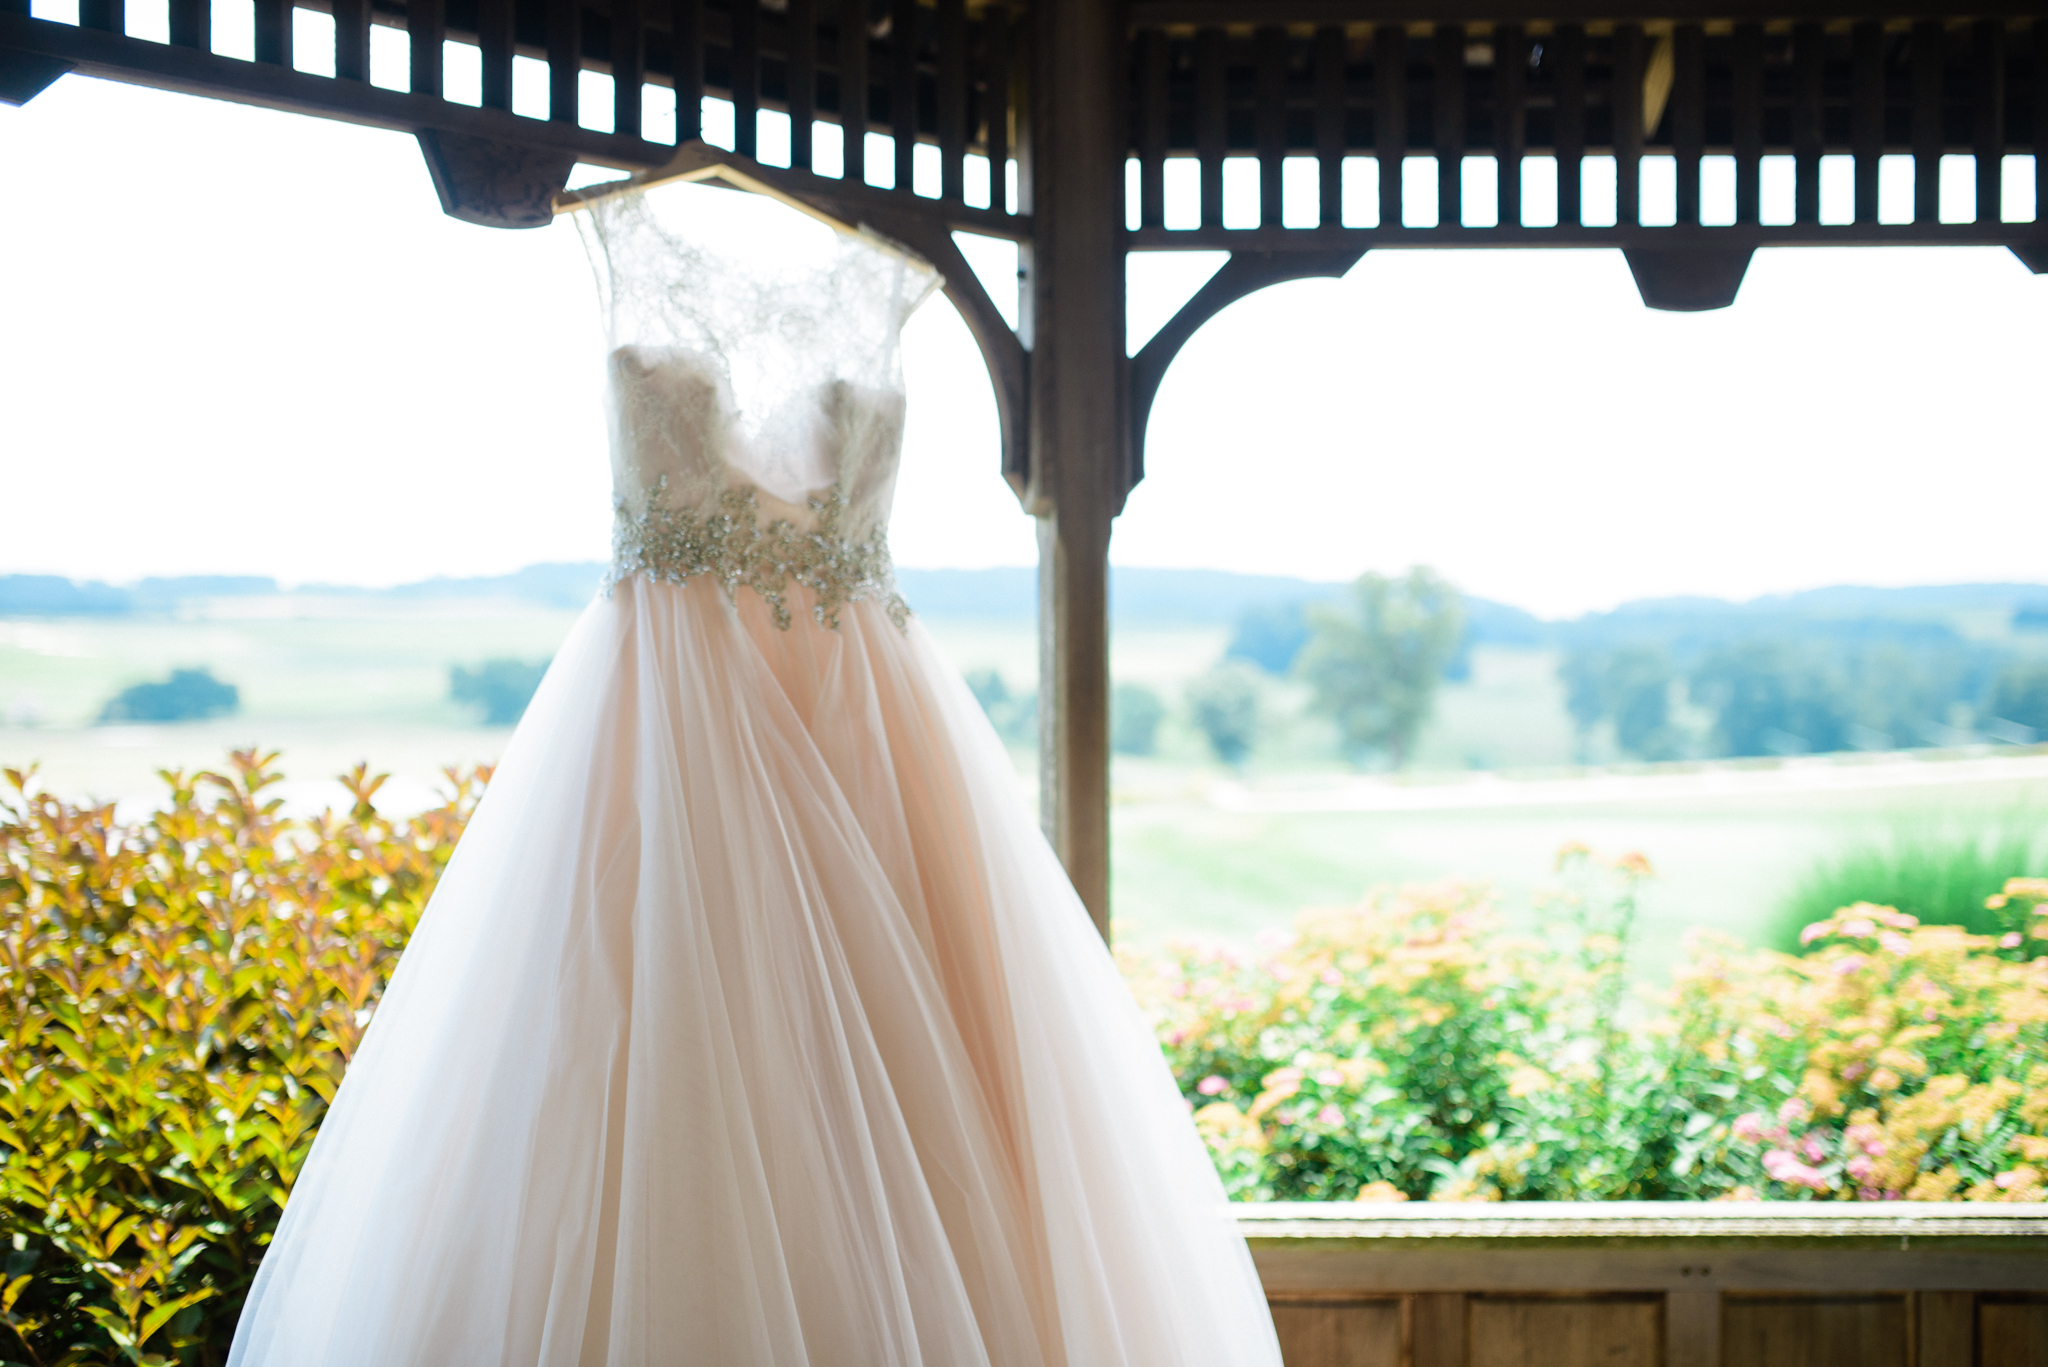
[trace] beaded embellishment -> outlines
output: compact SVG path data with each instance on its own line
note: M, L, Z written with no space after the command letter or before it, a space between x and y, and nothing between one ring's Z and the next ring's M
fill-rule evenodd
M787 631L793 622L785 597L791 584L810 588L818 595L813 615L822 626L838 629L840 609L855 601L876 598L899 629L907 629L909 606L896 592L884 527L876 525L865 539L853 540L841 531L847 503L838 491L809 500L817 519L816 531L800 531L783 518L762 525L755 493L750 487L721 490L712 511L673 508L666 499L667 479L662 476L637 512L621 499L615 506L614 554L605 590L637 572L674 584L704 574L719 580L730 597L743 585L768 601L777 627Z

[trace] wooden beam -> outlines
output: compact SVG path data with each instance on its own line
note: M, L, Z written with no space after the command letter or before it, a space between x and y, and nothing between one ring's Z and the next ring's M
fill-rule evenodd
M1313 251L1399 247L1542 248L1669 248L1721 250L1819 246L2009 246L2022 253L2048 249L2048 223L1987 223L1833 224L1644 227L1625 223L1609 227L1591 227L1565 222L1549 228L1527 228L1505 222L1493 229L1462 228L1410 229L1384 223L1378 228L1136 230L1126 236L1131 250Z
M1461 23L1703 22L1853 19L1897 13L1929 17L2033 19L2040 11L2036 0L1926 0L1906 6L1855 4L1837 0L1393 0L1174 0L1130 0L1130 22L1134 28L1165 27L1240 26L1275 24L1292 26Z
M1036 234L1029 253L1028 282L1032 297L1031 466L1026 505L1039 519L1041 806L1045 830L1092 919L1106 939L1109 928L1109 760L1108 549L1112 522L1129 488L1123 263L1121 241L1123 172L1124 10L1116 0L1041 0L1032 11L1033 68L1029 183Z

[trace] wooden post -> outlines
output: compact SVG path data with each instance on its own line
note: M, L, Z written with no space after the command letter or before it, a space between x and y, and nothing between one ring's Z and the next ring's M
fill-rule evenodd
M1121 0L1042 0L1033 10L1030 161L1026 210L1034 215L1034 240L1029 250L1030 464L1025 504L1039 519L1041 810L1046 832L1098 929L1107 937L1109 905L1108 551L1111 523L1127 490L1127 364L1124 354L1122 96L1126 20Z

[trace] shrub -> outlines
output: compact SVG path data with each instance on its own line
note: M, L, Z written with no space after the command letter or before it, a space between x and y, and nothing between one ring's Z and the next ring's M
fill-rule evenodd
M2048 660L2029 659L2010 662L1997 676L1983 710L1986 723L2003 721L2009 725L2022 727L2038 736L2048 736Z
M100 716L101 722L174 722L205 719L232 714L239 708L239 689L216 679L208 669L175 669L167 680L131 685L106 704Z
M0 799L0 1055L0 1231L10 1240L0 1310L29 1364L223 1362L241 1301L326 1107L488 772L451 772L448 803L404 822L378 815L371 802L382 781L359 766L343 779L355 799L351 811L303 821L280 816L273 755L239 752L228 775L167 773L168 805L136 823L118 822L111 806L78 807L29 790L30 775L9 769Z
M1996 939L1919 923L1896 910L1853 906L1808 929L1820 950L1803 958L1696 936L1670 991L1652 996L1623 989L1636 888L1649 869L1636 857L1605 865L1574 848L1561 860L1567 883L1533 935L1510 935L1487 893L1459 883L1376 894L1356 909L1305 915L1293 936L1262 959L1184 948L1153 956L1120 952L1232 1196L1242 1199L1432 1199L1913 1198L2040 1199L2048 1144L2048 959L2027 959L2019 932ZM2048 880L2014 880L2003 895L2048 940Z
M1240 661L1226 660L1186 683L1184 697L1191 719L1207 741L1216 758L1234 767L1244 764L1256 742L1260 726L1259 705L1260 686L1257 669Z
M509 726L517 723L539 687L548 666L548 661L524 661L507 657L487 661L474 670L458 665L450 668L450 696L452 700L480 708L484 725Z
M1037 739L1037 693L1013 694L1000 672L992 668L967 671L966 682L1000 737L1008 744L1029 744Z
M1810 867L1777 910L1765 939L1770 947L1794 953L1802 948L1801 934L1808 925L1827 918L1838 908L1864 902L1894 907L1925 923L1958 925L1976 934L1998 934L2026 927L2014 921L2012 909L1992 910L1985 904L2014 874L2048 873L2048 834L2038 816L2020 809L2001 817L1935 826L1898 825L1857 841Z

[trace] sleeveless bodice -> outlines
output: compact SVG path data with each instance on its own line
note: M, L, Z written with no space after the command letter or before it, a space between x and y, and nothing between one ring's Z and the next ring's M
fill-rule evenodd
M902 323L937 282L930 267L882 244L835 235L813 223L754 222L733 238L728 194L692 186L606 196L581 215L605 305L610 339L607 396L615 506L613 581L638 573L671 581L711 575L733 592L746 587L769 599L778 625L789 625L792 588L809 588L815 620L834 627L845 603L880 598L900 623L907 611L894 592L885 536L905 421L898 342ZM703 214L707 194L724 213Z

